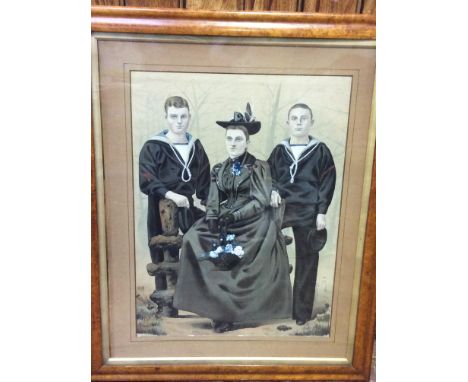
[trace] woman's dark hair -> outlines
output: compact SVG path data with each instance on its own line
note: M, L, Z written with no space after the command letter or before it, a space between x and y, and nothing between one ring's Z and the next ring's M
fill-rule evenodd
M247 143L249 140L249 136L250 136L248 131L246 127L242 125L228 125L226 128L226 133L228 129L229 130L240 130L244 133Z

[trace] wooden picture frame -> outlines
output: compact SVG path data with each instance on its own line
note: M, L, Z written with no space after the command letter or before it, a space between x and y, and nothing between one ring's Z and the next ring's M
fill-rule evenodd
M369 379L375 333L375 178L375 111L373 91L375 63L375 16L343 15L238 12L220 12L108 7L92 7L92 23L94 58L93 67L93 84L92 191L92 381L215 380L290 380L364 381ZM349 322L354 340L349 343L351 357L345 362L322 361L280 362L274 359L256 363L254 356L252 362L215 360L192 362L186 357L176 362L165 362L162 357L157 363L137 355L134 360L121 358L118 362L109 362L111 352L108 333L110 316L107 285L108 261L106 254L106 217L104 211L104 190L102 184L104 177L102 138L100 131L106 128L101 122L101 108L104 100L100 99L98 82L103 54L99 57L98 43L109 39L126 43L151 41L154 36L160 38L173 37L176 42L199 38L205 41L242 38L268 42L267 47L277 45L305 47L318 45L331 48L358 49L364 47L374 52L373 66L367 63L366 73L361 76L372 77L372 87L367 79L366 88L371 97L359 99L354 117L362 118L363 129L361 164L364 175L358 180L362 186L356 196L363 207L355 214L363 228L355 234L356 249L352 253L353 258L359 258L358 274L354 276L356 286L355 315ZM119 85L117 91L125 91L125 85ZM120 107L121 118L125 119L125 111Z

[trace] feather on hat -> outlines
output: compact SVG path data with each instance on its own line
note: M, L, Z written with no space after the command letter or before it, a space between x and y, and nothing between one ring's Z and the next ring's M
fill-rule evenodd
M230 121L216 121L217 124L226 129L229 126L243 126L246 128L250 135L254 135L259 131L261 127L261 121L256 121L253 115L250 104L247 102L246 111L244 114L236 111L233 117Z

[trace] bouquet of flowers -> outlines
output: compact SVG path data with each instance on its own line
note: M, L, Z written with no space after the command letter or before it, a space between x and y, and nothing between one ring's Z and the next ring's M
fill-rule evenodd
M220 235L219 243L213 242L212 244L212 248L208 255L206 259L210 261L220 270L229 270L239 263L239 262L244 255L244 251L242 247L235 242L235 235L227 233Z

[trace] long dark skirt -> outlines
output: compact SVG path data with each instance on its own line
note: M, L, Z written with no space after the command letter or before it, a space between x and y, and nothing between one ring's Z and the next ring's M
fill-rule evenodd
M180 268L173 305L181 310L193 312L201 316L220 321L244 323L291 317L292 293L289 275L289 263L282 235L276 224L270 217L270 209L266 209L262 214L229 227L227 233L236 235L235 242L244 248L244 256L236 266L228 271L220 271L208 260L198 261L199 255L209 252L213 241L217 241L219 235L210 233L204 218L197 221L184 236L180 262Z

